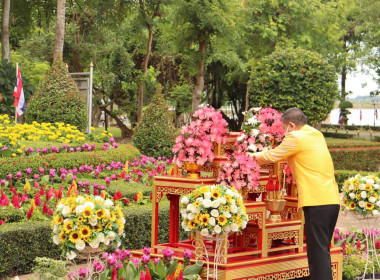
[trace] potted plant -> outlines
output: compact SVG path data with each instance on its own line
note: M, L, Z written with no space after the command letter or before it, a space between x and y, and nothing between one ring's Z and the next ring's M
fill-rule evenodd
M75 196L75 192L72 192L73 196L61 199L55 211L52 223L53 232L52 235L54 244L62 246L62 255L71 260L75 258L78 254L88 258L99 252L100 248L112 245L116 248L120 246L121 242L120 236L123 235L125 221L120 207L113 202L106 194L104 197L100 196L85 195Z
M194 113L192 122L182 127L181 134L176 139L176 143L173 149L174 157L174 162L181 168L184 164L184 168L188 171L188 176L192 178L199 178L199 173L198 173L203 165L214 160L213 143L226 143L227 139L227 122L223 119L222 114L211 107L202 107Z

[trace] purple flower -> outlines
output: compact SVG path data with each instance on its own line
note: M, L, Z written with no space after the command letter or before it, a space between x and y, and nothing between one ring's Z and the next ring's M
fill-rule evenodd
M79 151L83 150L79 147L77 147L76 150L77 152L81 152Z
M54 169L50 169L49 174L51 177L55 177L56 173L56 170Z
M184 252L184 258L191 258L192 257L192 253L191 250L187 249L185 249Z
M124 250L122 253L122 257L125 258L129 258L131 253L131 251L129 250Z
M115 255L110 255L112 256L109 256L107 261L110 266L114 265L115 264L116 264L117 259L113 256Z
M1 178L0 183L3 187L4 186L6 182L3 178L2 180Z
M118 148L119 145L115 142L112 144L112 146L114 149Z
M16 173L17 179L21 179L22 175L22 172L18 172Z
M8 174L7 176L8 180L12 180L13 176L12 174Z
M151 252L151 248L149 247L144 247L143 252L143 254L149 255Z
M111 178L109 177L105 177L105 180L107 184L111 182Z
M33 152L33 148L31 147L30 147L27 149L28 153L32 153Z
M131 178L131 176L130 175L126 175L125 181L126 180L130 180Z
M154 264L156 265L161 259L158 257L154 259Z
M37 174L35 174L34 177L35 180L38 180L40 176Z
M116 174L112 174L111 178L113 179L111 180L117 180L117 175Z
M48 149L47 148L43 148L42 151L43 153L47 153L48 151Z
M63 144L63 149L67 149L67 144Z
M99 184L97 183L93 183L93 187L96 188L100 187L99 186Z
M116 269L119 270L123 264L123 263L119 261L117 264Z
M40 166L39 171L41 174L44 173L44 169L45 168L41 167Z
M7 145L6 147L5 145L2 149L2 151L4 151L8 149Z
M150 259L150 255L145 255L145 254L141 257L141 261L144 263L148 263Z
M172 249L168 248L166 248L163 252L164 257L168 259L169 260L171 260L172 255L173 257L174 251Z
M40 149L36 149L36 151L38 154L41 150Z
M74 148L70 148L69 151L70 153L74 152Z
M139 259L138 258L134 258L136 259L131 260L132 262L136 267L137 269L139 264Z
M81 181L79 181L78 184L79 187L83 187L83 182Z
M94 143L90 146L94 149L96 148L96 147L95 143Z
M32 168L26 168L26 170L27 174L31 174L32 172Z
M77 180L77 176L73 175L72 178L72 180Z
M140 170L140 172L138 172L138 176L141 177L143 176L143 174Z
M90 184L90 182L88 181L86 181L85 180L84 185L88 187Z
M82 166L79 167L79 172L82 173L84 172L84 167Z
M112 144L115 140L114 137L110 137L109 140Z
M61 175L61 179L64 180L65 180L67 176L66 173L62 173Z
M100 190L104 190L105 188L104 184L103 186L102 184L100 187Z

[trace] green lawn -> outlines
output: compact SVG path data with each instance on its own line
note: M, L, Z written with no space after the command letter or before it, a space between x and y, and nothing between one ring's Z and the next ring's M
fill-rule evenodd
M339 139L337 138L325 137L327 145L331 148L338 147L363 147L376 146L380 146L380 142L376 142L367 140L353 139L352 140L346 139Z
M113 137L116 138L121 138L121 132L120 128L116 127L108 127L108 133L112 133ZM98 135L102 133L102 132L106 130L105 129L104 127L98 127L91 133L96 133Z

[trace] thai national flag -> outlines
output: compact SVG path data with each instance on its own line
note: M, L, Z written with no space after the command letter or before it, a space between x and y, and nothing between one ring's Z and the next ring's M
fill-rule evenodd
M25 97L24 93L22 83L21 73L19 67L17 67L17 73L16 86L15 86L13 94L15 98L14 104L16 108L16 112L18 118L20 116L25 113L26 107Z
M342 113L340 112L338 123L339 124L343 124L343 120L344 120Z
M362 110L360 110L360 121L362 121Z
M377 121L378 118L378 112L376 108L374 113Z

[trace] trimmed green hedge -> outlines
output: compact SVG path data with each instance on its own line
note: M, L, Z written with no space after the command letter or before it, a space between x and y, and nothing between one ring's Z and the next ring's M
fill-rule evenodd
M144 184L133 182L134 181L128 182L120 180L116 181L112 181L108 191L109 194L112 195L116 194L117 191L120 191L124 197L128 198L131 202L133 199L135 194L140 191L142 192L144 196L150 196L152 192L152 187L144 185Z
M121 145L116 149L110 149L106 151L96 151L86 152L66 153L50 154L43 156L36 155L19 157L20 158L3 158L1 162L0 171L0 175L3 179L7 174L11 173L14 175L19 171L25 172L26 168L31 168L35 171L37 171L39 167L50 168L55 168L58 172L61 168L70 169L76 168L82 165L93 165L108 164L113 161L119 161L124 162L138 157L140 153L136 148L130 145Z
M344 150L330 151L334 164L334 168L337 170L356 170L376 172L379 171L380 159L380 148L376 149L358 149Z
M18 222L24 219L26 215L26 214L22 209L18 209L12 206L2 206L4 207L0 207L0 220L5 220L6 218L6 223L11 223Z
M39 257L60 258L61 250L52 242L51 233L50 222L24 222L22 223L13 223L0 226L0 277L30 273L34 264L34 258ZM150 204L142 206L133 206L123 209L123 213L126 220L125 229L126 234L121 246L126 249L139 249L145 246L150 246L151 238L151 212L152 206ZM158 238L160 244L168 241L169 231L169 205L168 201L164 201L160 203L159 220L159 234ZM185 235L181 230L181 237Z
M344 129L353 130L357 130L359 128L363 130L368 130L369 126L368 125L364 126L356 125L355 126L351 125L346 125L345 124ZM336 129L340 130L340 125L334 125L326 124L322 124L321 127L324 128L338 128ZM370 126L371 130L376 131L380 131L380 127L376 126Z
M326 137L338 138L343 139L353 139L354 135L352 134L341 133L327 132L323 132L322 130L323 135Z
M26 146L26 148L33 147L33 148L35 152L35 149L51 148L53 145L61 150L64 144L65 143L60 142L56 142L50 141L49 142L43 141L34 141L24 140L20 140L19 143ZM90 141L86 141L82 143L73 143L65 144L69 147L82 147L83 143L87 143L90 145L94 144ZM96 150L101 150L104 144L100 143L93 143L96 145Z
M335 170L335 178L340 190L341 187L348 178L353 177L357 174L362 174L360 175L366 176L369 174L373 174L377 176L378 177L380 177L380 172L371 172L361 171L343 170Z

